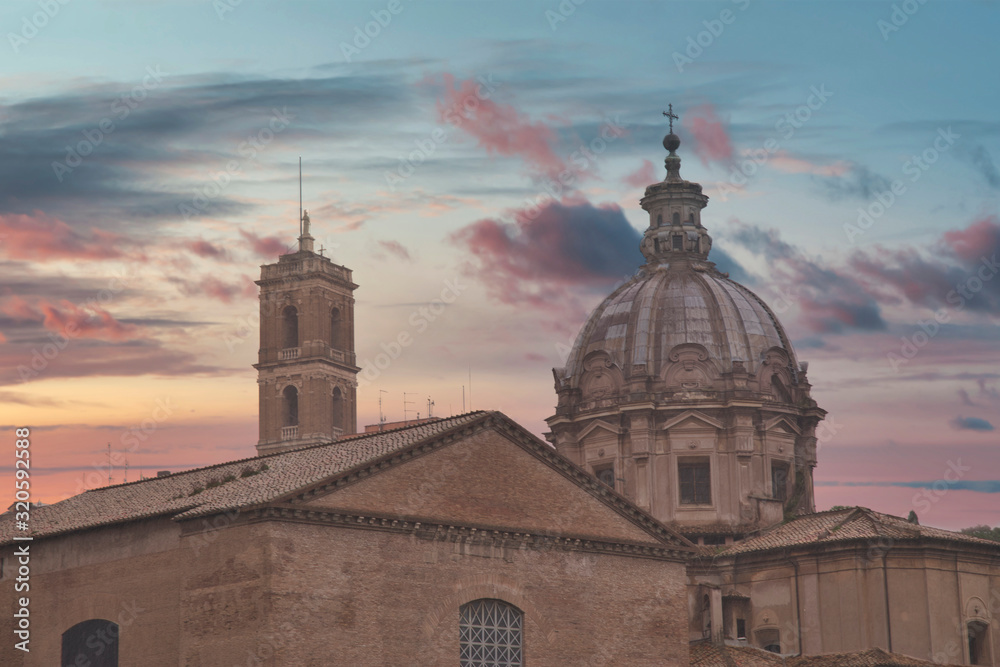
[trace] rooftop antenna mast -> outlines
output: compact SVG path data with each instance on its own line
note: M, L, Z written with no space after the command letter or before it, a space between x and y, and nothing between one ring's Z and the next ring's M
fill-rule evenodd
M381 431L386 421L383 411L382 406L382 394L389 393L385 390L379 389L379 431Z
M435 402L428 395L427 402L427 417L429 418L433 417L433 409Z
M108 459L108 484L111 485L112 483L112 462L111 447L110 442L107 443Z
M415 411L406 407L409 405L413 405L413 401L406 400L409 395L414 395L414 393L403 392L403 422L407 421L407 415L409 412L413 412Z

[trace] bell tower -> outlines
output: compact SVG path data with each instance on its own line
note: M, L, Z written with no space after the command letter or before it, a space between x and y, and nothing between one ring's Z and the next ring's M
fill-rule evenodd
M355 364L353 291L359 286L352 282L352 271L313 251L314 240L309 231L309 219L307 211L302 216L298 251L280 256L277 263L261 266L260 291L260 347L257 365L259 392L259 439L257 450L261 455L308 445L329 442L356 431L356 376L360 369Z

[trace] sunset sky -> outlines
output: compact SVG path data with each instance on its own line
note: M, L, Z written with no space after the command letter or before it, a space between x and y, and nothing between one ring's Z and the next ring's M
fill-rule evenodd
M1000 210L1000 128L996 60L1000 2L981 0L882 2L599 2L442 2L411 0L330 3L247 0L12 0L0 4L0 405L9 461L0 461L0 494L12 501L13 428L32 426L34 499L50 502L107 483L108 443L113 451L115 483L147 475L253 456L257 437L257 290L258 268L292 247L298 228L298 158L317 248L355 272L358 365L365 366L403 331L415 341L359 393L359 426L377 422L380 389L388 421L403 419L404 391L423 417L429 396L443 417L467 409L500 409L539 435L555 404L551 367L560 366L589 310L640 266L638 243L647 221L637 203L646 185L662 178L667 104L678 113L683 177L702 183L711 199L702 219L715 241L710 257L777 311L829 417L816 471L818 508L858 504L950 529L1000 522ZM446 287L460 296L424 327L413 324Z

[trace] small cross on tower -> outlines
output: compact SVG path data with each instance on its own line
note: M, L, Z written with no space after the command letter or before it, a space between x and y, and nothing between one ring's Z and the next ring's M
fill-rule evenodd
M679 119L679 116L673 113L672 108L672 104L668 104L668 111L664 111L663 115L669 118L669 124L670 133L673 134L673 121Z

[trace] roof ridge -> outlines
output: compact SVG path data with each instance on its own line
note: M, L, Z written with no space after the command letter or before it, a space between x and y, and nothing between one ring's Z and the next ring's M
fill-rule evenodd
M290 452L304 451L316 448L325 447L345 442L352 442L362 439L401 431L478 414L486 414L496 411L482 410L476 410L453 416L438 418L433 421L424 421L417 423L382 431L354 434L331 441L313 444L279 451L271 452L250 457L190 468L173 472L169 475L149 477L129 482L104 486L86 490L84 493L107 490L144 483L160 479L208 470L214 468L233 465L238 463L262 460L284 455Z
M496 412L492 410L475 410L457 415L436 418L434 417L426 418L420 422L402 426L391 429L352 434L338 439L329 443L324 443L301 448L308 449L309 447L322 446L341 442L352 441L384 434L415 428L445 421L453 420L468 416ZM426 421L430 419L435 421Z

